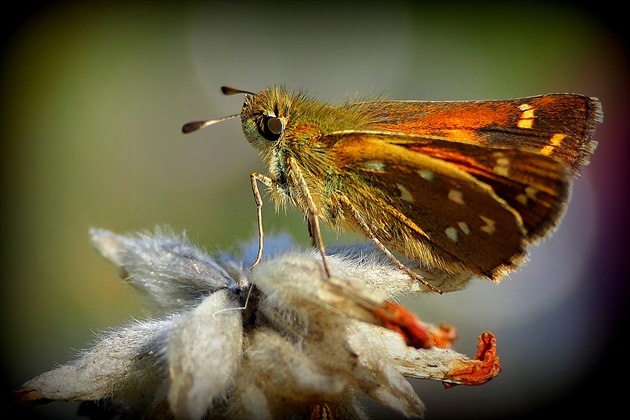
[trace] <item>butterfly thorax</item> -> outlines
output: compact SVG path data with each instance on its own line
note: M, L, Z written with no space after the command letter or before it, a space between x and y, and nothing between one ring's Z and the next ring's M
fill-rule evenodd
M361 106L335 105L324 104L299 92L291 92L281 87L274 86L255 95L247 95L241 114L242 126L247 140L257 149L267 168L270 178L274 180L272 195L276 204L282 206L288 202L305 211L307 206L303 196L303 188L299 187L300 182L305 182L311 197L318 206L322 220L331 222L338 218L338 206L330 201L341 184L340 175L328 152L335 142L334 138L327 135L334 132L361 129L368 126L374 118L371 113L361 112Z

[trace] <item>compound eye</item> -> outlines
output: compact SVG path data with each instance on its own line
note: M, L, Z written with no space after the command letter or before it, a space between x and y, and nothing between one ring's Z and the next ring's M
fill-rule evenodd
M274 116L263 116L260 126L258 130L261 135L266 139L270 141L274 141L279 139L282 135L284 131L284 125L283 121L279 118Z

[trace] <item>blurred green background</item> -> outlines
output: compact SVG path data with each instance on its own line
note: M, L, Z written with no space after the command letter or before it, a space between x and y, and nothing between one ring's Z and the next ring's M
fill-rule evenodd
M459 328L458 351L474 356L477 335L486 330L496 334L503 370L499 377L482 387L445 389L438 383L413 381L432 419L533 416L558 407L567 409L573 396L588 398L580 403L581 414L609 409L610 401L595 401L589 393L616 380L611 353L625 313L627 267L629 98L627 43L601 15L568 3L453 2L433 3L389 1L311 4L266 2L68 2L42 7L13 23L15 29L5 40L2 53L2 255L0 367L6 388L11 390L36 375L70 359L93 338L95 332L146 315L136 295L88 245L88 229L95 226L122 233L149 229L167 224L211 250L231 248L256 236L255 211L248 174L264 170L255 152L244 139L236 118L184 138L179 127L189 120L220 117L240 112L242 97L223 97L218 90L222 84L256 92L275 82L303 88L324 101L339 101L376 92L389 98L436 100L511 98L553 92L576 92L601 98L606 122L597 129L598 150L576 185L566 218L554 236L532 250L531 263L498 286L477 280L464 291L450 295L414 297L405 301L427 322L450 322ZM309 243L301 213L275 214L271 203L264 208L266 231L289 231L301 245ZM44 417L71 417L77 406L56 403L33 410ZM326 233L327 243L357 238ZM600 372L600 362L612 363L612 371Z

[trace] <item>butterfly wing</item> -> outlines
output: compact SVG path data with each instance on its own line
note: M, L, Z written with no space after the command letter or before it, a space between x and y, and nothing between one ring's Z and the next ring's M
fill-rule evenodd
M363 129L379 131L440 137L452 141L527 149L561 159L570 168L573 175L578 175L580 167L588 164L597 144L593 139L596 125L602 122L603 116L600 102L595 98L572 94L550 94L510 100L430 102L414 101L375 101L346 105L350 108L359 107L362 112L373 115L372 121Z
M570 176L566 167L561 161L538 153L480 144L464 144L438 138L373 132L340 132L327 135L322 140L330 145L329 153L343 179L333 181L336 194L342 195L341 206L350 227L362 231L361 224L366 223L373 234L390 249L396 249L412 260L453 273L466 272L496 280L522 262L526 245L543 236L555 226L562 214L570 186ZM367 215L381 213L383 218L367 219ZM353 213L365 216L362 221L356 220ZM349 203L352 209L345 209L343 203Z

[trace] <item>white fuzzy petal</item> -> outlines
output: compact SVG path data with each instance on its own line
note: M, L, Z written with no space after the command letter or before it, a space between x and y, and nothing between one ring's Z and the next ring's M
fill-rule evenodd
M229 292L224 290L215 293L208 297L177 324L168 339L167 356L171 383L168 398L171 409L178 419L198 419L204 416L214 400L224 397L232 384L242 356L243 336L241 311L233 300L229 298Z
M351 329L347 339L349 345L357 355L357 364L353 367L352 376L356 381L358 387L366 393L390 408L403 414L408 417L423 417L425 406L413 389L411 385L402 374L397 366L381 346L374 346L370 339L373 332L386 331L383 336L387 336L395 346L402 346L407 347L399 334L371 325L354 322L355 328Z
M253 273L252 281L266 293L267 298L260 303L260 310L279 328L283 328L299 337L301 348L332 377L339 376L387 406L410 417L421 417L424 411L424 405L397 367L388 360L387 353L371 346L370 342L357 333L350 334L358 320L373 322L373 315L369 308L370 304L378 305L384 300L354 280L345 281L327 278L321 268L321 262L315 254L289 253L261 264ZM284 353L277 351L265 351L268 355ZM362 271L355 266L352 272ZM287 355L278 360L290 359ZM343 260L339 264L348 266Z
M134 401L153 400L155 391L165 379L165 367L162 363L161 354L167 334L172 325L172 321L143 321L102 334L97 344L93 347L83 351L77 360L37 376L24 384L24 388L33 389L39 392L43 398L54 400L77 401L111 398L115 400Z
M227 254L212 256L166 229L136 235L118 235L94 228L90 235L97 250L117 267L122 277L170 315L168 319L137 322L101 335L98 342L75 361L34 378L13 394L21 404L40 404L50 400L81 401L109 400L101 408L113 407L128 417L195 419L207 417L244 418L298 418L313 416L355 419L366 417L356 396L360 391L407 417L422 417L424 405L404 376L431 379L455 384L478 384L493 378L500 369L493 335L482 333L474 361L449 349L416 350L406 345L425 346L424 324L391 299L399 295L426 291L421 283L410 279L371 245L329 248L327 259L332 278L324 272L321 257L316 250L291 250L287 237L266 237L264 259L251 273L247 267L257 250L257 242L244 250L244 257ZM468 278L450 278L442 272L424 269L432 284L446 280L453 290L464 286Z
M185 309L197 304L203 296L220 289L236 289L237 285L230 275L217 263L215 259L193 245L183 236L178 237L168 230L158 229L154 234L118 235L102 229L91 229L91 242L101 254L118 268L124 278L160 307L169 311Z

